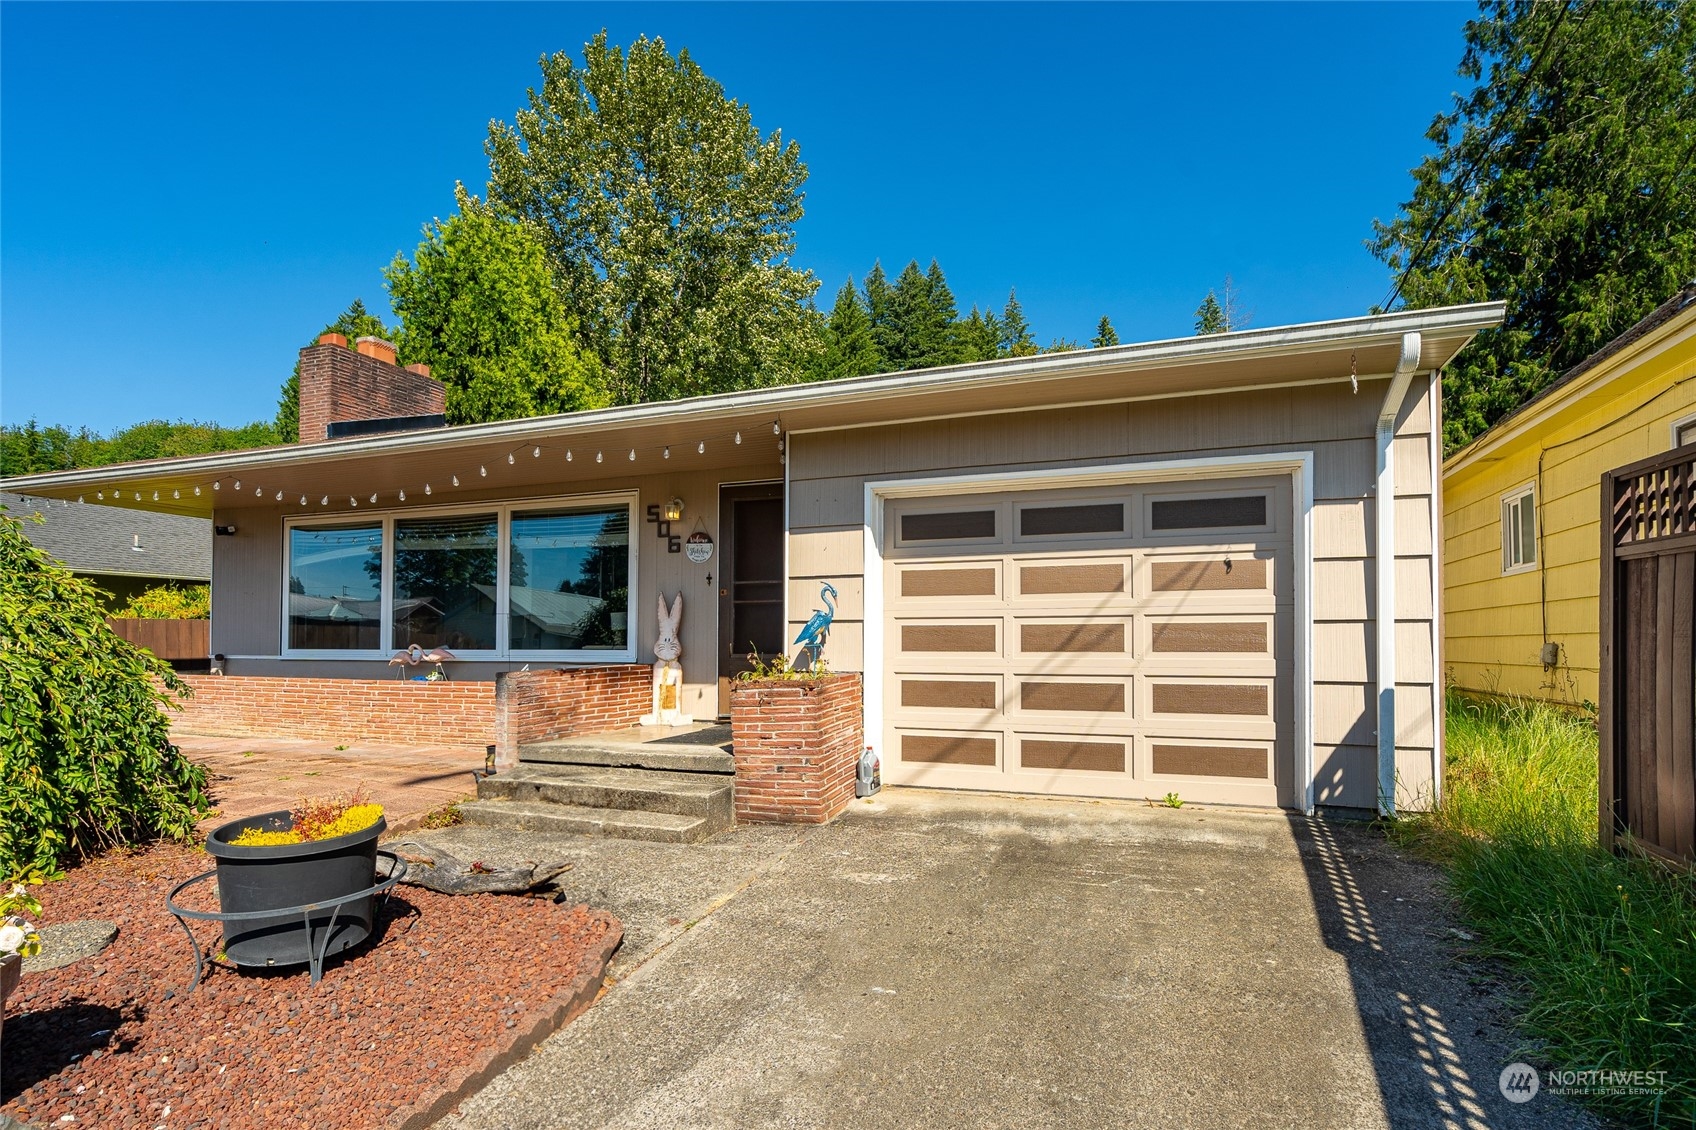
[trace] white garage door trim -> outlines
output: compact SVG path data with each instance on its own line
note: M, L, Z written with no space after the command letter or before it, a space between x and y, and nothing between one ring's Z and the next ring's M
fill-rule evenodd
M997 472L869 481L864 486L864 652L863 663L865 730L868 735L883 734L885 644L884 635L884 501L891 498L1059 487L1077 487L1191 479L1259 476L1287 473L1292 479L1295 631L1295 683L1293 728L1296 772L1304 813L1314 811L1311 653L1313 629L1311 519L1313 506L1312 451L1288 451L1258 454L1093 465L1089 467Z

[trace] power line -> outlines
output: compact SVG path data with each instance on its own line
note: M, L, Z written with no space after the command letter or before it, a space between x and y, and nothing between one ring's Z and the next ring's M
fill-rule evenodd
M1492 154L1501 131L1521 100L1530 88L1532 80L1556 39L1559 28L1578 0L1565 0L1536 55L1510 100L1499 114L1494 128L1484 147L1453 184L1455 190L1449 202L1429 230L1424 240L1399 275L1389 295L1379 308L1388 311L1413 271L1465 194L1467 186L1484 160Z

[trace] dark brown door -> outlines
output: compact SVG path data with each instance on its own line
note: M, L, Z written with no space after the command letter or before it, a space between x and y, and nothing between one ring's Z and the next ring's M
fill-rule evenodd
M749 667L749 654L755 652L766 658L785 652L783 613L784 508L782 483L724 486L720 492L721 586L719 592L719 715L729 715L731 681Z

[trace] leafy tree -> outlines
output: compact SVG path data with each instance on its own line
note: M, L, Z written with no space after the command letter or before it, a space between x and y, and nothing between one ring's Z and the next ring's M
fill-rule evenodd
M1467 26L1459 74L1474 84L1426 132L1437 151L1413 170L1413 193L1393 221L1375 223L1370 250L1398 276L1386 308L1400 300L1412 308L1505 297L1509 304L1503 327L1481 333L1444 373L1445 441L1450 448L1462 445L1665 300L1696 273L1696 64L1696 4L1665 2L1487 0Z
M1195 313L1195 335L1200 336L1224 333L1228 331L1224 312L1219 303L1213 290L1209 290L1205 298Z
M957 338L960 351L960 360L964 362L978 362L997 358L1001 336L1001 326L993 311L984 313L974 304L969 316L957 325Z
M1075 339L1070 339L1057 337L1051 340L1051 344L1041 352L1048 354L1077 351L1082 348Z
M305 344L314 345L324 333L337 333L346 337L349 349L354 349L360 337L375 336L394 343L399 330L385 326L381 319L367 310L361 298L355 297L349 307ZM279 402L274 426L279 439L270 442L294 443L298 441L299 421L299 362L297 357L290 377L284 383L280 391Z
M661 39L638 38L626 52L610 45L604 30L586 45L581 67L565 52L542 58L542 88L532 89L513 123L492 122L486 146L491 172L489 196L498 209L534 222L550 257L567 309L577 320L590 352L600 359L615 401L626 404L800 379L815 348L805 305L818 286L813 275L791 267L795 225L801 216L806 169L796 142L758 132L747 107L731 99L683 50L673 57Z
M1009 297L1001 318L1001 334L998 351L1001 356L1031 356L1040 352L1031 333L1016 296L1016 291L1010 290Z
M600 407L608 402L596 361L582 357L576 342L576 325L555 287L545 250L528 222L502 218L460 186L456 186L457 215L427 226L411 265L399 254L386 272L392 304L402 321L399 344L409 361L427 363L446 387L446 415L453 424L486 422Z
M150 588L131 597L126 605L117 615L121 617L148 619L203 619L210 616L210 584L188 585L167 583Z
M871 319L851 277L839 291L823 332L823 351L814 375L820 379L860 376L884 371L887 366L873 336Z
M169 740L169 719L162 709L188 690L169 666L110 631L98 589L73 575L27 541L19 520L0 515L0 877L30 872L55 873L63 862L107 847L164 837L187 842L209 807L205 771L187 760Z
M0 473L15 475L97 466L134 460L206 454L274 445L279 441L272 423L256 422L232 428L209 422L149 420L114 431L110 436L102 436L84 427L74 432L58 424L42 428L34 419L21 428L0 428Z
M1099 321L1096 336L1090 341L1091 348L1100 348L1120 345L1120 340L1108 317L1104 315Z

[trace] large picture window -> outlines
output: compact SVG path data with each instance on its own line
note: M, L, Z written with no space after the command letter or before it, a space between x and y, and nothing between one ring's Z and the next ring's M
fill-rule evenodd
M494 514L397 519L394 523L392 638L396 650L416 644L426 650L443 646L454 651L496 651L496 623L498 560L498 517Z
M633 656L631 625L634 552L631 535L632 501L617 501L472 507L371 518L359 523L292 522L286 527L287 621L285 647L288 652L383 655L415 645L426 650L443 647L465 658L617 658Z
M510 639L513 650L626 650L628 646L629 562L630 525L628 508L620 507L514 513L510 525L509 584Z
M383 531L380 523L303 528L295 527L289 530L287 618L288 646L293 649L322 650L372 650L381 646L381 574Z

